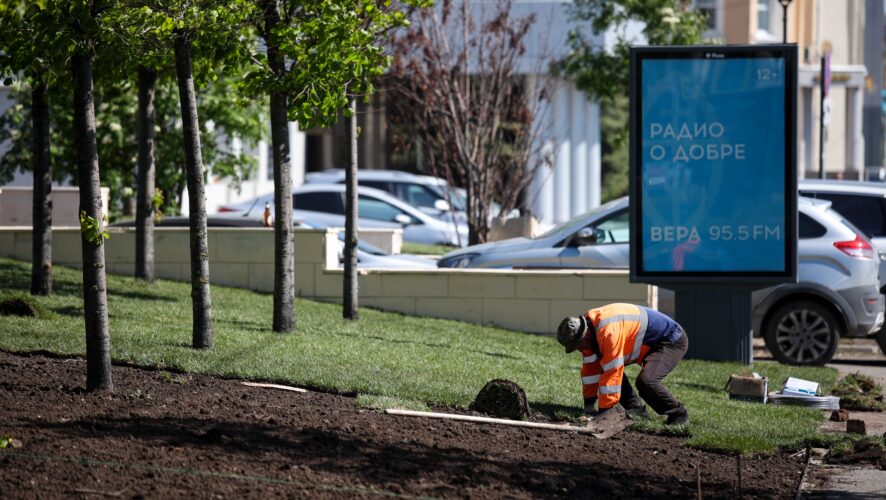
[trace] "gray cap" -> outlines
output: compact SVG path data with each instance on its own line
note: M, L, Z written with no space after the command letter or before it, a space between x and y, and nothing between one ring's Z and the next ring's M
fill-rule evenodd
M558 342L565 347L565 352L569 353L576 350L587 328L586 318L582 317L570 317L563 318L558 328L557 335Z

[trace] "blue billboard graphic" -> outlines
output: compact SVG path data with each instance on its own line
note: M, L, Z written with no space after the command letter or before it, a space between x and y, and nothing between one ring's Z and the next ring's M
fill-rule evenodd
M641 246L635 266L639 266L638 274L675 273L784 275L792 273L793 221L794 204L789 196L788 134L786 85L793 83L785 57L715 53L684 57L654 57L638 59L640 76L633 91L640 93L635 110L634 136L640 143L636 152L633 194L639 216L635 221Z

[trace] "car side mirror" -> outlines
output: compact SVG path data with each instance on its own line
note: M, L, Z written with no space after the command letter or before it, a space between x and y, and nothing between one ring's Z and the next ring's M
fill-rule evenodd
M413 222L413 218L408 215L404 214L400 213L402 214L398 214L394 217L394 221L403 225L403 226L407 226L412 224Z
M597 242L597 232L594 228L590 227L584 227L577 232L573 240L577 246L589 245Z
M446 200L442 199L436 199L434 203L434 208L442 212L450 211L451 210L451 206L450 205Z

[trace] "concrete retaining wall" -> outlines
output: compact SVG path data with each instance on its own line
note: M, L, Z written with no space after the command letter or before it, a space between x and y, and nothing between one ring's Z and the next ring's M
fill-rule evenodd
M629 283L627 271L609 270L567 271L454 270L372 270L359 271L359 305L414 315L454 319L530 332L551 333L564 316L611 302L629 302L654 307L654 287ZM274 235L271 228L209 228L210 275L212 283L268 292L273 290ZM294 231L296 292L300 297L341 303L343 273L338 267L338 248L334 229L311 229ZM155 255L158 278L188 282L190 274L189 236L187 228L158 228L156 232ZM111 229L111 238L106 241L106 264L109 272L126 275L134 274L135 234L133 229ZM56 264L80 268L81 242L79 228L54 228L53 233L53 259ZM28 261L31 257L31 232L29 228L0 228L0 256Z
M25 186L0 186L0 226L25 226L29 229L33 224L32 219L33 188ZM79 208L80 204L78 187L70 187L52 186L52 221L55 226L79 226ZM101 187L102 213L107 215L109 200L109 188Z

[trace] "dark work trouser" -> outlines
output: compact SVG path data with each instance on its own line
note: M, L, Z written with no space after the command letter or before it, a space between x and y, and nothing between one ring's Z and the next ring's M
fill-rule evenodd
M622 406L627 409L639 408L645 402L657 413L663 415L681 414L685 412L683 406L667 389L661 382L676 366L686 354L688 347L688 337L684 331L681 336L674 342L661 342L652 346L643 361L643 367L636 381L639 397L634 391L625 373L622 378L621 401Z

